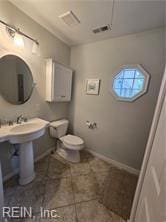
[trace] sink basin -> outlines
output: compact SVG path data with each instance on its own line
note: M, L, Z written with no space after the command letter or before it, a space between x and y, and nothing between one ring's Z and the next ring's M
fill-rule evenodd
M27 123L27 124L15 126L16 127L11 128L11 132L15 134L27 134L37 131L41 128L42 128L42 124L38 123Z
M23 123L19 125L14 125L16 126L11 127L9 133L11 134L9 140L10 143L15 144L20 144L34 140L42 136L45 132L46 121L42 122L44 121L40 119L35 119L36 121L29 122L27 123Z
M7 141L8 141L12 144L18 144L19 146L19 173L20 177L19 181L20 185L24 185L31 182L35 177L34 167L33 146L33 145L32 141L44 135L46 127L46 126L50 123L46 121L38 118L30 119L27 123L23 123L19 125L17 124L12 125L14 126L5 126L0 129L0 142Z

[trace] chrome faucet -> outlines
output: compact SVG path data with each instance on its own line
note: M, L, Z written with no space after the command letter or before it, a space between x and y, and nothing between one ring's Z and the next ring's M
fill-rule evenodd
M21 115L17 117L17 124L21 124L24 119L23 115L21 113Z
M22 113L21 115L17 117L17 122L16 120L17 124L21 124L23 121L26 122L28 121L28 118L23 116Z

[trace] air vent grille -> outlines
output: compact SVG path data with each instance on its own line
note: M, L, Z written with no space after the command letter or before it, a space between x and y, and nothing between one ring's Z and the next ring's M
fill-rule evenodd
M80 22L80 21L77 17L72 11L69 11L59 16L59 18L61 18L64 22L66 25L70 26L74 26L79 24Z
M104 32L110 30L111 30L111 28L109 24L108 25L97 28L92 30L93 32L93 33L97 34L98 33Z

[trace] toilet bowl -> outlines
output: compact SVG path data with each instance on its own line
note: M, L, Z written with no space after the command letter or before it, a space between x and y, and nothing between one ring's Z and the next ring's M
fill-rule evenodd
M50 135L54 138L58 139L57 144L57 148L56 152L62 157L67 160L73 162L80 162L80 152L78 152L84 148L84 141L79 137L74 135L68 134L66 136L67 128L68 130L69 121L65 119L61 119L63 120L54 121L50 123Z

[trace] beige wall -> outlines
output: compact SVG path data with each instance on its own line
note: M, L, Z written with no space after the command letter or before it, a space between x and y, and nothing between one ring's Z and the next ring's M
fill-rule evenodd
M25 49L21 51L17 49L13 45L8 36L2 36L5 32L2 25L0 28L0 56L6 53L13 53L18 55L25 59L29 65L32 71L34 79L37 83L37 87L35 89L31 98L28 102L23 105L15 106L10 104L5 101L0 96L0 119L10 119L15 120L18 115L23 114L30 118L36 116L49 120L57 119L68 115L68 103L58 103L50 104L45 101L45 58L52 57L57 61L66 65L69 65L70 53L70 48L54 36L32 20L10 3L6 1L0 1L0 19L1 19L20 28L24 32L39 40L41 52L41 56L32 55L31 51L32 47L32 43L30 41L25 39ZM3 176L11 172L10 159L10 151L11 145L8 143L0 143L0 159L2 163L2 168ZM54 141L46 134L45 136L35 142L35 156L40 154L50 147L54 145ZM10 88L12 86L12 82L10 81L8 82Z
M120 162L128 165L137 169L140 169L141 164L151 123L162 77L163 73L164 55L164 32L160 29L150 31L107 40L89 44L73 47L71 51L71 65L75 72L74 97L70 107L70 116L75 134L80 135L85 141L86 147ZM108 92L108 86L112 76L117 69L124 64L142 64L146 70L150 73L151 79L148 93L132 103L118 101ZM87 95L85 93L85 78L101 78L101 87L99 96ZM89 130L86 125L86 120L97 122L98 128L94 130Z

